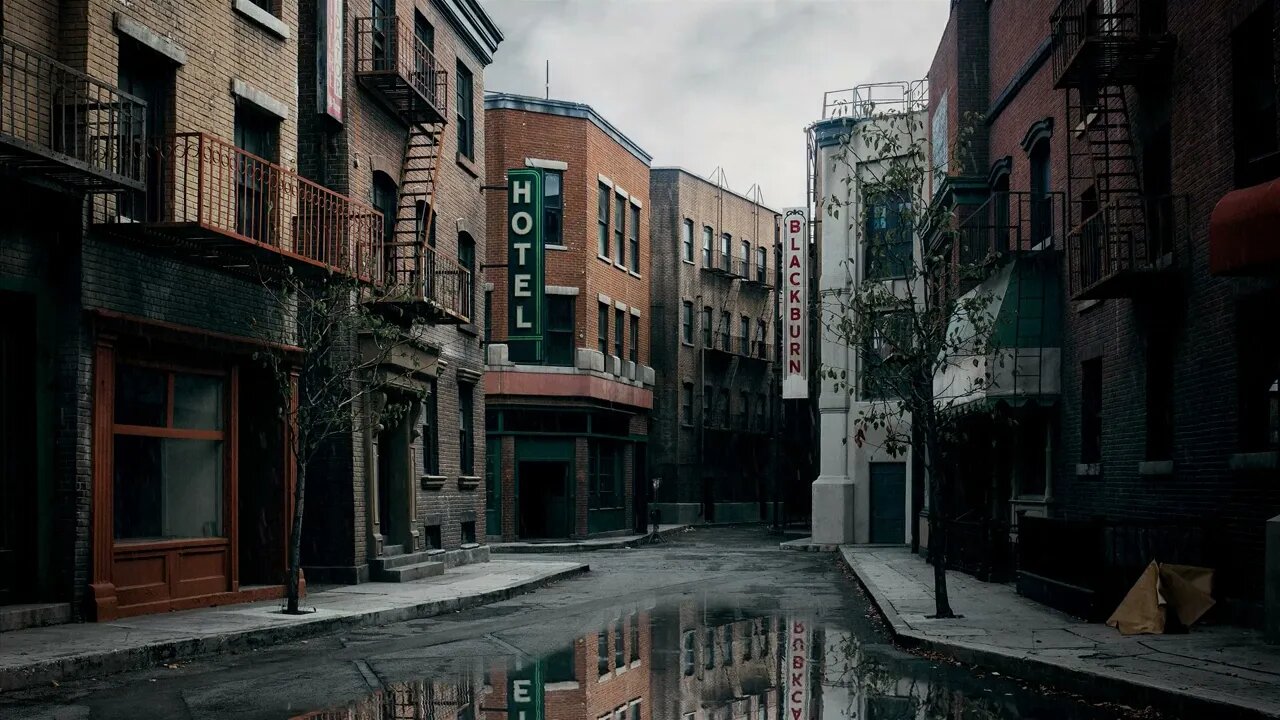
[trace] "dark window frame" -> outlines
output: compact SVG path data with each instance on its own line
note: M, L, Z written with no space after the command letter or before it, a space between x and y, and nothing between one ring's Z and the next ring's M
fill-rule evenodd
M455 68L457 134L458 146L457 150L458 154L470 160L475 160L474 94L474 79L470 69L458 58Z
M556 366L574 366L576 306L576 296L560 295L546 295L547 321L545 332L545 364ZM560 312L567 308L568 313Z
M598 234L598 256L606 259L610 258L610 222L612 206L612 188L602 182L598 184L597 212Z
M598 302L597 335L597 350L606 356L608 353L609 311L610 305L603 302Z
M681 310L681 342L688 345L692 345L693 341L693 305L692 301L682 301Z
M904 191L894 192L877 189L869 189L864 196L864 255L863 280L878 281L904 278L908 276L913 262L913 229L910 222L911 197ZM904 220L904 207L908 215Z
M685 218L682 223L681 235L682 251L682 259L686 262L692 263L694 259L693 234L693 220Z
M474 443L475 439L474 424L474 405L475 385L468 382L458 382L459 406L459 471L462 476L473 476L475 472Z
M564 173L559 170L543 169L543 176L544 198L544 245L559 246L564 245L563 232L563 221ZM548 182L548 178L554 178L554 182ZM554 194L552 190L553 184L555 189Z

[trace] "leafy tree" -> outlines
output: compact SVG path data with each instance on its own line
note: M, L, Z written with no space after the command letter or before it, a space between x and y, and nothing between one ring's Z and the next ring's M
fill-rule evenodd
M856 256L840 260L847 270L844 288L822 291L821 325L828 339L855 350L858 367L854 372L824 365L822 378L860 401L851 439L860 446L873 444L896 458L911 449L925 470L929 528L928 557L934 569L936 618L955 617L949 602L946 579L947 526L954 475L947 453L963 436L956 408L984 392L993 381L984 359L992 354L991 336L994 320L991 292L962 290L989 275L1001 257L996 248L961 254L956 241L960 237L952 211L933 200L930 181L940 177L945 168L933 165L921 104L881 109L868 105L854 118L831 156L830 177L837 179L819 200L823 222L847 222ZM967 160L964 151L972 131L962 130L952 154L951 167L962 167Z

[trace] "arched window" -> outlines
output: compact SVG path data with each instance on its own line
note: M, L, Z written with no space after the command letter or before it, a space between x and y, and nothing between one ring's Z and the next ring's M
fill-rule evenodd
M1032 146L1029 155L1030 167L1031 223L1031 247L1052 238L1052 204L1050 195L1051 181L1050 143L1047 137L1039 140Z
M384 270L388 276L387 280L394 284L404 279L398 276L398 255L393 245L398 191L396 183L385 173L376 170L373 175L373 207L383 216L383 240L382 257Z

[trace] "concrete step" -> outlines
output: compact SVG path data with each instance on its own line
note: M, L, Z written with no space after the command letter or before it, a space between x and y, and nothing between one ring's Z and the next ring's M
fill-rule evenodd
M382 557L374 558L371 562L372 569L381 570L397 568L429 561L433 559L435 555L440 554L424 551L413 553L387 554Z
M383 550L383 556L387 557L396 556L404 554L404 545L384 545Z
M375 581L401 583L410 582L424 578L441 575L445 573L445 566L443 562L422 562L413 564L383 569L374 569L371 574Z
M43 626L63 624L71 621L71 605L66 603L34 603L16 605L0 606L0 632L4 632Z

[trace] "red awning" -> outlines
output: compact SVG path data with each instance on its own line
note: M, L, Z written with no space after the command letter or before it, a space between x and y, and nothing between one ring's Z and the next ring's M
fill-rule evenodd
M1280 273L1280 179L1228 193L1218 203L1213 211L1210 222L1210 267L1213 274L1263 274Z

